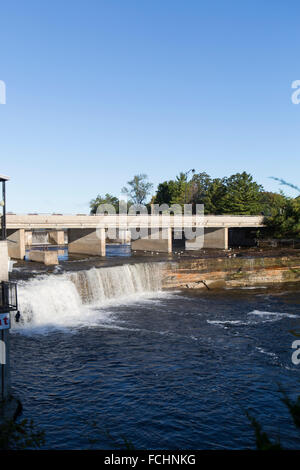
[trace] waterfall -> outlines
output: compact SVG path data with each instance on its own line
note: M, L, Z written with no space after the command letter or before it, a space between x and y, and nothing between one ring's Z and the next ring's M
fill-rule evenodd
M26 281L19 282L18 291L19 309L21 313L22 323L13 325L13 329L25 327L65 327L97 324L99 319L107 319L106 307L119 303L134 302L161 290L162 263L141 263L101 268L93 268L89 270L58 274L42 275Z
M49 244L49 234L46 232L37 232L37 231L32 233L32 245L38 245Z

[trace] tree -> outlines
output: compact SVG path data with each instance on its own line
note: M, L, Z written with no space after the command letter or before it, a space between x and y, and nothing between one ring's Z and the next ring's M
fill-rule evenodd
M223 214L223 201L227 191L226 184L225 185L226 178L216 178L213 179L207 192L206 197L204 201L205 213L208 214Z
M108 193L107 192L103 198L100 194L94 199L90 201L90 213L92 214L96 214L98 206L102 204L111 204L115 209L117 214L119 211L119 202L118 198Z
M205 172L201 172L203 173L195 173L192 178L191 182L189 184L189 191L188 191L191 202L200 204L204 204L205 199L212 182L211 177Z
M186 173L181 172L176 176L175 180L164 181L158 185L157 191L153 201L157 204L162 204L164 203L169 205L176 204L182 205L187 204L193 203L196 198L196 194L198 190L197 181L193 179L188 182L187 180Z
M270 233L274 236L278 238L300 238L300 198L298 197L294 199L287 198L283 206L278 208L273 211L272 215L266 218L265 222L268 228Z
M260 199L261 209L264 215L267 216L275 215L276 214L278 210L282 210L284 207L288 199L281 190L280 193L276 193L272 192L262 191L260 195Z
M175 180L165 181L158 186L157 192L155 198L155 202L160 204L165 203L170 204L175 203L183 205L184 202L193 204L193 210L196 204L203 204L205 214L220 214L224 213L239 214L258 214L262 211L261 196L262 187L253 181L252 176L246 173L238 173L227 178L218 178L212 179L207 173L203 172L194 175L190 182L186 182L186 177L184 173L180 173Z
M147 198L150 194L153 187L153 184L147 181L149 177L145 174L139 174L132 177L134 178L126 183L129 185L122 188L122 193L128 196L130 200L135 204L144 204Z
M220 178L211 179L207 173L203 172L195 175L194 176L191 182L192 186L192 198L191 202L194 204L203 204L205 214L217 214L222 213L222 202L226 192L225 178L220 179Z
M300 196L294 198L286 197L281 191L280 195L282 200L277 199L277 203L267 215L265 222L271 234L278 238L288 237L295 238L300 238ZM273 177L271 178L277 181L282 185L288 186L300 192L300 188L293 184L287 182L282 179Z
M245 172L235 174L224 180L226 188L226 192L222 200L220 208L223 214L255 215L261 213L260 194L263 189L262 186L253 181L253 177Z

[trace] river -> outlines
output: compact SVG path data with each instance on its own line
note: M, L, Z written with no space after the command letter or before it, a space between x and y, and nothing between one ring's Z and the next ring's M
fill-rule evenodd
M59 270L55 273L35 273L35 277L19 274L18 288L22 323L13 324L11 339L12 388L23 404L23 417L33 419L36 427L46 432L45 449L108 449L125 448L128 441L137 449L236 449L255 448L254 433L244 412L249 411L273 438L280 436L282 445L287 448L299 447L299 439L277 386L282 386L292 399L299 393L300 367L292 363L292 342L296 339L291 330L299 329L300 294L296 286L208 291L161 291L161 262L128 264L124 265L98 268Z

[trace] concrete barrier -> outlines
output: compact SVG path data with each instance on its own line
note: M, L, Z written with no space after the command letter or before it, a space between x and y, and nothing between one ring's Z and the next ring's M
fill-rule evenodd
M136 240L132 240L131 245L131 249L134 251L151 251L172 253L172 230L169 226L165 228L152 230L152 238L149 230L146 238L142 236Z
M46 265L57 265L58 263L58 255L56 251L47 251L33 250L29 252L28 259L31 261L42 263Z
M64 245L65 243L65 236L64 231L56 230L54 231L50 231L49 234L49 239L50 243L56 244L59 245Z
M12 229L7 230L8 253L8 254L11 258L18 259L24 259L25 255L25 232L24 228L22 228L18 230L10 230Z
M69 253L93 255L98 256L106 256L106 246L105 229L101 228L96 231L95 229L68 229L68 251Z

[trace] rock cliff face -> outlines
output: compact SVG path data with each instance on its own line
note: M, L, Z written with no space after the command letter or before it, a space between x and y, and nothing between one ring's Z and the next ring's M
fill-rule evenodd
M195 259L182 259L177 262L166 263L164 270L163 283L163 288L208 288L229 286L234 287L251 286L274 283L293 282L300 282L300 255L287 257L231 258Z

